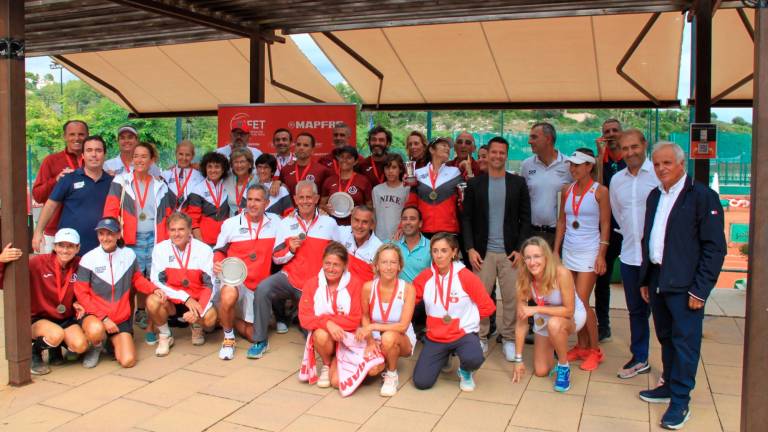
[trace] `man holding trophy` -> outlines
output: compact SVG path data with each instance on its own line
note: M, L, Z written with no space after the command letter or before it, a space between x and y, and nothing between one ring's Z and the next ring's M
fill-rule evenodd
M241 213L226 220L223 224L214 249L214 272L220 277L220 287L216 296L216 303L224 336L219 358L223 360L233 360L235 349L235 331L253 343L253 324L254 320L253 305L254 293L258 284L269 275L275 239L280 222L279 216L264 212L269 203L269 193L265 185L252 184L246 192L246 207Z

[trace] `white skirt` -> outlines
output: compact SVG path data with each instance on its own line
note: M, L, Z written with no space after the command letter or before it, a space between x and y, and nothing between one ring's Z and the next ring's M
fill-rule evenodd
M575 301L575 306L573 319L576 327L573 333L576 333L582 329L586 322L586 311L580 299L576 296ZM537 334L546 337L548 336L547 325L550 315L541 314L538 313L533 315L534 321L534 326L533 331Z
M579 272L594 272L594 266L599 249L588 251L574 251L563 248L562 257L563 264L568 270Z

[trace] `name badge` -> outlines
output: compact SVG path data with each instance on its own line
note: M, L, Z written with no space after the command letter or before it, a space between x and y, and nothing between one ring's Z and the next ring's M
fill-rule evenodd
M79 189L83 187L84 187L84 181L81 181L74 183L73 186L74 189Z

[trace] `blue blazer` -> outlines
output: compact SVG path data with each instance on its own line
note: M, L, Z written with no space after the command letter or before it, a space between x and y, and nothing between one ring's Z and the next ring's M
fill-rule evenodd
M706 300L715 284L722 267L727 250L724 229L724 214L717 193L705 185L694 181L690 176L686 176L686 182L671 210L666 229L662 262L658 283L659 293L674 292L689 293L702 300ZM650 235L661 194L660 189L653 189L647 198L644 231L642 242L642 263L640 271L641 286L648 286L650 261L649 254Z

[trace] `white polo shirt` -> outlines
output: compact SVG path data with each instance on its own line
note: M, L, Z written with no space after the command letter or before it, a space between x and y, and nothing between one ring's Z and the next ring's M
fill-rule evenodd
M641 240L642 240L647 197L653 189L659 186L659 182L654 170L652 162L647 158L639 169L637 175L632 175L627 168L622 169L612 177L609 188L611 209L623 237L621 248L620 261L627 265L640 266L642 262Z
M556 227L558 216L557 212L558 204L557 200L558 194L562 187L572 182L565 156L557 150L557 155L554 161L548 166L543 163L536 154L523 161L520 168L520 173L526 181L529 192L531 204L531 222L533 226Z

